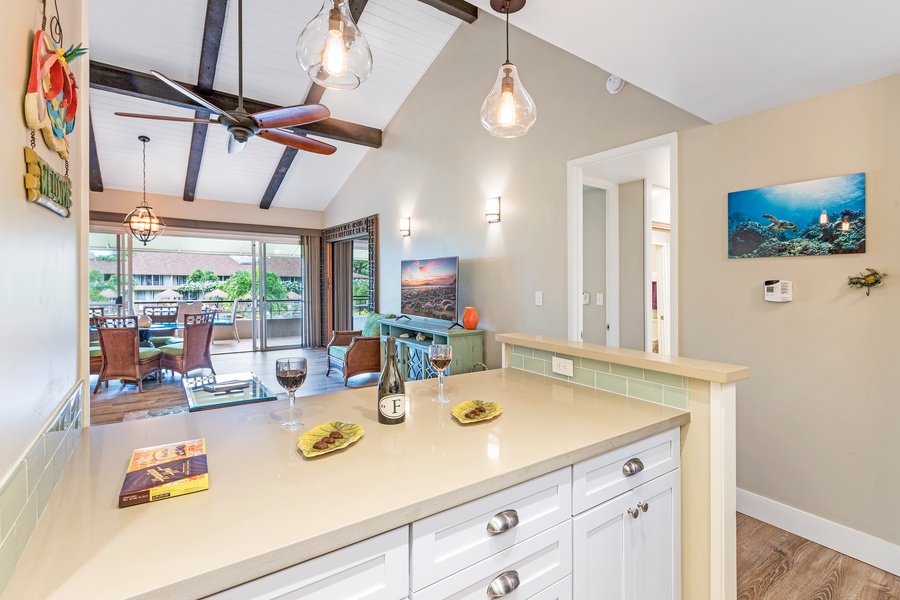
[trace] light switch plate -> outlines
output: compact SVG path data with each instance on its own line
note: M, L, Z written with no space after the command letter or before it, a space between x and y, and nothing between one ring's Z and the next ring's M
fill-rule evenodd
M536 292L535 293L535 305L538 306L542 306L542 292L538 291Z
M603 305L603 293L597 293L596 296L596 304L599 305Z
M552 357L552 371L555 373L571 377L573 374L573 361L571 360L558 357Z
M590 294L585 292L582 296L582 304L585 305L589 305L590 303Z

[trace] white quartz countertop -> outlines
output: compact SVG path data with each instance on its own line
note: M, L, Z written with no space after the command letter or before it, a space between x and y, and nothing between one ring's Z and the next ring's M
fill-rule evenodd
M379 425L376 414L376 389L369 388L298 398L304 428L294 433L278 428L288 411L287 401L268 402L89 428L85 431L1 600L51 599L198 598L311 558L689 421L687 412L511 369L501 369L448 377L444 385L451 404L434 404L437 380L406 383L410 401L406 421L396 426ZM207 491L118 510L118 494L132 449L202 437L207 441L210 487ZM295 447L300 435L316 425L334 420L359 423L366 434L352 446L314 459L305 459ZM449 414L453 404L474 398L501 403L505 411L495 420L462 426Z

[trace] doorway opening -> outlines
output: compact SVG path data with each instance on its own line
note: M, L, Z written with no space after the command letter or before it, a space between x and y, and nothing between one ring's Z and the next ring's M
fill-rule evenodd
M677 253L677 134L672 133L570 161L568 165L568 339L672 355L678 355Z

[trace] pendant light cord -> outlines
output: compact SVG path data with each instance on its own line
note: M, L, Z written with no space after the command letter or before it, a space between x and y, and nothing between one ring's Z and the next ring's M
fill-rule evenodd
M147 206L146 199L146 146L147 142L142 140L143 148L143 187L142 206Z
M509 0L506 0L505 4L506 22L506 63L509 63Z

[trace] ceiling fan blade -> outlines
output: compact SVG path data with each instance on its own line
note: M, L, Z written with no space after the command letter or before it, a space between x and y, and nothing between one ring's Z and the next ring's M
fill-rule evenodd
M114 114L117 116L157 120L179 122L185 122L211 124L219 124L219 121L214 119L202 119L157 115L127 113L115 112Z
M150 73L168 85L207 109L218 114L227 114L224 110L217 107L204 99L195 93L189 90L178 83L159 72L151 69Z
M238 153L243 150L245 145L246 145L246 141L240 141L235 138L232 134L229 134L227 141L227 150L228 154L234 154Z
M262 129L256 134L260 137L291 147L310 152L326 155L332 154L336 151L336 147L326 143L279 129Z
M325 119L330 116L330 110L322 104L305 104L264 110L250 115L256 122L261 129L281 128L307 124Z

